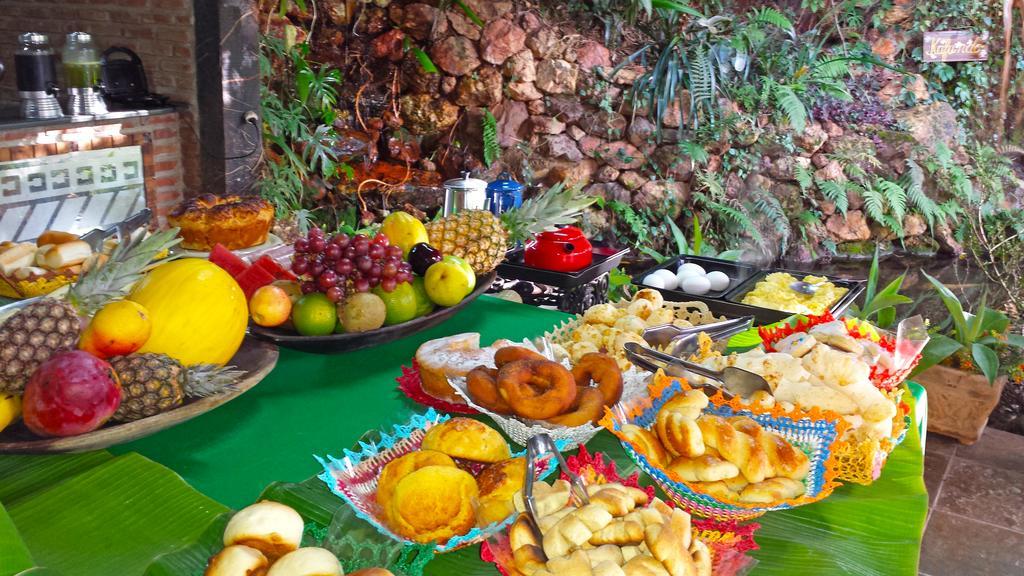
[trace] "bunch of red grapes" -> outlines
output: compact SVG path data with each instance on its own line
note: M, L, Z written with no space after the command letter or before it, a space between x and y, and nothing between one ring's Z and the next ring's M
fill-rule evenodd
M341 302L349 293L366 292L379 285L385 292L392 292L399 283L412 281L413 277L410 265L402 259L403 252L400 247L391 245L385 235L379 234L371 238L363 234L351 236L341 233L326 238L322 229L312 228L305 238L297 239L294 245L295 253L291 268L294 273L303 278L301 285L303 293L322 292L333 302Z

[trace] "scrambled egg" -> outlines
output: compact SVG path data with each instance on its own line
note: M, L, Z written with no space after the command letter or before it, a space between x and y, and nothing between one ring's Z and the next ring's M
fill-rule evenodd
M822 314L833 304L848 292L848 288L838 287L823 277L810 275L804 277L803 281L816 285L819 289L812 295L795 292L789 285L798 280L786 272L776 272L766 276L764 280L759 281L751 291L744 296L741 303L801 314Z

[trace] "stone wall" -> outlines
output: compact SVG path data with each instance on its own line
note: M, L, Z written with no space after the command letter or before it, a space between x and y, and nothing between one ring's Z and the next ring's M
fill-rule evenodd
M17 99L12 55L17 46L17 36L23 32L33 31L48 34L52 45L59 56L67 32L82 31L91 33L100 51L112 46L124 46L136 52L144 62L150 91L170 97L173 102L182 104L181 124L174 129L181 134L184 170L182 174L187 189L196 190L199 186L199 146L193 127L197 125L197 108L194 47L195 43L192 0L3 0L0 10L0 55L8 69L0 83L0 101L12 105Z
M705 166L696 167L679 142L690 138L688 110L673 106L661 120L664 129L659 139L650 115L628 103L629 89L645 70L633 64L611 74L628 49L611 50L599 41L601 30L551 15L558 13L556 3L531 3L524 0L469 0L465 2L484 23L478 26L452 2L443 12L431 1L377 0L352 13L339 4L323 1L312 39L313 58L342 69L346 80L340 123L369 134L353 159L407 164L451 178L468 169L489 181L506 169L521 181L545 185L563 181L580 184L591 194L654 210L678 209L689 204L695 169L720 173L730 198L741 200L761 191L772 193L794 219L808 204L796 183L794 167L801 164L823 180L844 180L843 168L833 157L842 149L877 156L881 162L867 170L894 179L904 172L907 158L941 139L954 149L959 147L955 112L947 105L939 102L909 108L896 106L896 98L907 86L924 102L929 96L922 78L872 72L870 98L892 104L892 126L863 126L859 123L811 122L802 134L775 126L767 115L745 114L755 124L741 127L724 140L706 146L710 156ZM850 212L842 216L824 198L817 199L823 220L811 229L807 249L797 258L810 258L815 245L873 240L890 236L865 218L860 198L850 197ZM496 118L501 155L491 166L484 166L482 129L487 111ZM903 224L909 238L929 234L921 219L911 214ZM412 47L421 47L440 72L426 73L411 52ZM939 231L941 247L954 252L959 248L948 231ZM599 230L609 222L598 212L588 222ZM288 17L299 26L312 20L293 11ZM739 111L735 104L723 99L720 108ZM771 226L764 226L763 235L772 236Z

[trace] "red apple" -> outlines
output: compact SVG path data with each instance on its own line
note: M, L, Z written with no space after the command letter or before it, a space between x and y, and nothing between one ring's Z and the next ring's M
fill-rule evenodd
M119 382L110 364L81 350L75 350L54 355L38 367L26 385L23 398L23 420L30 430L41 436L72 436L92 431L103 425L115 412L121 400L121 390Z

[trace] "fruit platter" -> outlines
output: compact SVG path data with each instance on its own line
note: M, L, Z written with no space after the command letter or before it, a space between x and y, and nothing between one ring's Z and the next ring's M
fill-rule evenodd
M0 311L0 452L59 452L92 450L139 438L211 410L250 389L272 370L279 354L273 346L246 338L247 308L244 292L226 272L206 260L193 258L154 260L178 242L173 229L121 242L103 263L82 273L62 297L42 297L11 304Z
M464 210L425 224L411 214L397 210L386 217L376 233L329 233L315 227L289 247L272 249L273 255L263 254L250 265L228 249L214 245L209 259L229 272L239 282L249 301L252 320L249 334L289 348L318 353L336 353L378 345L438 325L487 290L496 277L496 270L506 257L508 246L565 223L593 200L559 184L524 202L521 207L496 216L485 210Z

